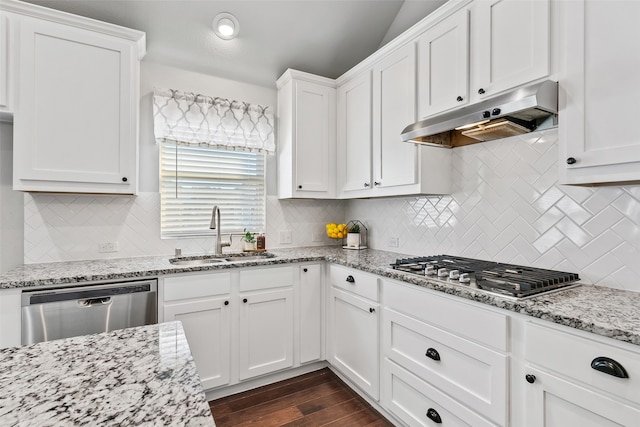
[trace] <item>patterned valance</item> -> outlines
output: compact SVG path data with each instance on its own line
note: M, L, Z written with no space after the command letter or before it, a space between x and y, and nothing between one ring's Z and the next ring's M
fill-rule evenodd
M156 141L169 141L181 144L204 145L254 151L265 151L272 154L275 150L274 125L274 116L271 108L237 101L168 89L155 89L153 100L154 127Z

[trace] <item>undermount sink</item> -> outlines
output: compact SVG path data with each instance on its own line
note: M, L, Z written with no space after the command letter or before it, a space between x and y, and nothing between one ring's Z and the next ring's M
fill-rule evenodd
M261 260L273 258L274 254L264 253L260 255L229 254L223 257L219 256L209 256L189 259L181 258L173 258L169 260L171 264L176 265L189 266L193 266L215 264L222 264L240 262Z

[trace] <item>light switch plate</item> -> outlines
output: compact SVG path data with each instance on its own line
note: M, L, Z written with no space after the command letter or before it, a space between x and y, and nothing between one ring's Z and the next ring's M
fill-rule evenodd
M284 230L279 232L279 244L292 244L292 232L289 230Z

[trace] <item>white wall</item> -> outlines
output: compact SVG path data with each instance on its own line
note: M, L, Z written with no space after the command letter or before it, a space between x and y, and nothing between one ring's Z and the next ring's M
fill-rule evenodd
M346 217L360 219L369 227L369 247L417 255L450 254L580 273L583 279L597 284L640 292L640 185L588 187L558 185L558 154L557 129L547 132L454 148L452 167L453 190L451 195L351 201L347 206ZM390 237L399 237L399 248L389 247Z
M13 127L10 123L0 122L0 273L23 263L23 225L24 221L23 208L23 193L12 190L13 134Z
M28 263L154 255L172 255L175 248L181 248L183 254L212 252L215 238L175 239L160 239L160 199L158 191L158 149L153 136L152 97L153 87L177 89L276 107L275 81L272 89L142 61L141 70L140 135L140 154L139 158L140 192L137 197L51 194L26 194L24 204L24 262ZM291 231L293 243L289 246L321 245L330 243L329 238L316 243L311 241L312 233L324 233L325 217L339 222L344 217L344 203L339 201L326 202L318 201L279 201L276 196L276 155L270 155L267 160L267 248L279 247L279 231ZM98 244L107 242L118 242L120 250L114 253L98 253ZM235 237L233 249L240 250L239 236Z

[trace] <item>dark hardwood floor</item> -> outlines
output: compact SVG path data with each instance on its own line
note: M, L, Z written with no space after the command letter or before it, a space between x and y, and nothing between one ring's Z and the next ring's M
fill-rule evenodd
M209 403L217 427L234 426L258 426L263 427L288 426L328 426L337 427L350 426L385 427L394 425L389 422L344 383L326 367L321 370L245 392L211 401Z

